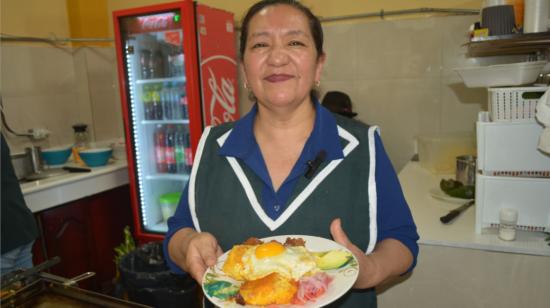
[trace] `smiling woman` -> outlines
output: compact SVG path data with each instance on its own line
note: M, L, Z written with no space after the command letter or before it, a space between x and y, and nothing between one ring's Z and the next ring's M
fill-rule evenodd
M376 128L332 113L320 105L314 90L319 84L326 56L323 50L323 33L319 19L300 3L292 0L265 0L252 5L242 23L240 56L245 85L254 98L255 104L251 111L237 122L206 128L201 138L188 188L185 189L175 216L168 220L169 231L164 242L170 265L175 272L184 269L200 282L207 268L214 265L223 252L248 237L267 237L285 234L301 234L333 239L353 253L358 260L359 274L353 289L333 304L338 307L376 307L376 297L373 287L385 280L411 270L418 252L416 228L404 199L395 173L384 150ZM259 253L276 254L282 247L268 243ZM250 284L267 277L261 275L250 280ZM208 187L216 187L216 194L212 194Z

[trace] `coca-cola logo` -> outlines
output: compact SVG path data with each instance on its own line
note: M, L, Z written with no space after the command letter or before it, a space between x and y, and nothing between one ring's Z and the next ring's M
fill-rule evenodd
M167 14L162 14L147 16L141 16L137 18L141 29L145 31L161 30L162 29L173 28L174 25L173 22L174 13L165 13Z
M222 55L215 55L204 60L201 64L203 79L205 120L207 125L217 125L226 122L233 121L237 118L237 102L236 79L236 61L229 57Z

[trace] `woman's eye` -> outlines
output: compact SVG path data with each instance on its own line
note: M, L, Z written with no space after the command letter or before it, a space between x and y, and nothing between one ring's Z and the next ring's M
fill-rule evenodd
M305 46L305 44L299 41L291 41L290 43L289 41L289 46Z
M265 47L268 45L265 43L257 43L253 44L251 48L253 49L258 48Z

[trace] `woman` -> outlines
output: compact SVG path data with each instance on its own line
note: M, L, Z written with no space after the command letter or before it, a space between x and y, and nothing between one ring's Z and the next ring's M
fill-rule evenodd
M240 51L245 83L256 103L249 113L239 121L205 129L198 148L190 181L174 217L170 219L165 245L169 264L173 270L183 269L200 282L207 267L212 266L224 251L252 236L259 237L290 234L305 234L330 238L350 249L359 260L360 272L353 290L334 304L338 307L376 307L376 299L373 288L388 278L404 273L413 266L418 250L416 229L394 172L385 153L375 128L331 113L320 105L311 90L318 86L325 59L322 30L319 20L306 8L293 0L270 0L259 2L252 6L243 20Z

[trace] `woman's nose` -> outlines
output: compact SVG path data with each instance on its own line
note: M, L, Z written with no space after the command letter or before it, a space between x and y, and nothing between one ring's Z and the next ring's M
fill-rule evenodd
M289 57L287 52L284 48L276 46L274 47L273 47L269 55L268 62L268 63L272 65L277 66L285 65L288 61Z

